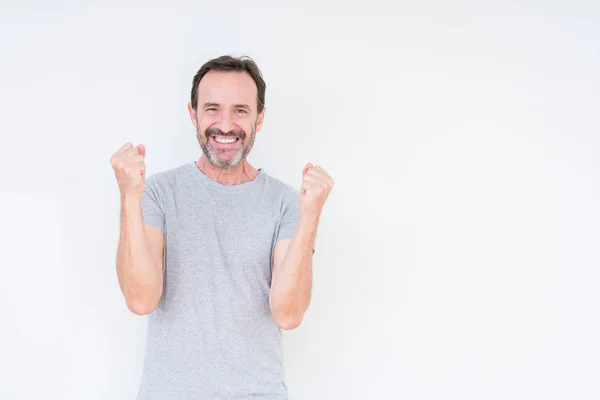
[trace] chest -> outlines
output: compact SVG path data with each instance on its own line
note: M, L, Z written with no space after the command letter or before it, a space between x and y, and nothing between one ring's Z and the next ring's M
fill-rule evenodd
M245 199L223 199L204 196L192 202L180 203L174 202L166 213L165 255L167 266L167 272L171 277L178 276L194 281L212 282L216 284L257 285L270 284L273 250L280 222L280 213L278 208L259 198Z

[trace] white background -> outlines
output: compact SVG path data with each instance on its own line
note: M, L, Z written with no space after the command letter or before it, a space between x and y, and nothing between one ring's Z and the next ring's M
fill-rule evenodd
M118 237L119 197L109 158L126 141L146 144L148 174L196 160L201 152L186 110L193 75L203 62L222 54L249 55L257 61L267 81L267 117L249 160L285 182L298 186L305 161L321 164L337 181L323 214L315 257L313 302L300 329L284 333L287 377L291 400L368 399L600 399L600 4L595 1L460 1L265 3L254 1L125 2L41 1L0 2L0 208L1 212L0 347L0 399L134 399L140 379L147 319L128 312L119 289L114 261Z

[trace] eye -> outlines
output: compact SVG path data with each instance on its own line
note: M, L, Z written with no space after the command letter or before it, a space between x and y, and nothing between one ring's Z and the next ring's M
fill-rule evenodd
M244 115L248 113L246 110L242 109L237 109L235 112L241 115Z
M208 107L210 108L206 108L205 111L211 113L217 112L217 108L213 107Z

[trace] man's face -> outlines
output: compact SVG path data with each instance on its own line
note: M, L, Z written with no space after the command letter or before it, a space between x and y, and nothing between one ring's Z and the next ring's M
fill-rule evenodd
M245 72L228 72L212 70L205 74L200 82L198 89L197 109L195 113L190 104L188 108L197 133L197 137L204 154L212 164L220 168L230 168L240 164L248 155L253 145L256 133L260 130L264 116L264 110L258 115L257 110L257 87L251 76Z

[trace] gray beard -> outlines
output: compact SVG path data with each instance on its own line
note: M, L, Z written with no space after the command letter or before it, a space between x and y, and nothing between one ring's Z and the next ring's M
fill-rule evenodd
M247 157L254 144L255 132L256 127L252 126L252 135L246 135L246 139L242 139L242 148L232 157L228 160L220 160L218 154L209 142L209 138L204 135L206 142L204 142L200 133L199 128L196 129L197 139L201 147L204 154L211 164L219 168L224 169L235 167L244 161Z

